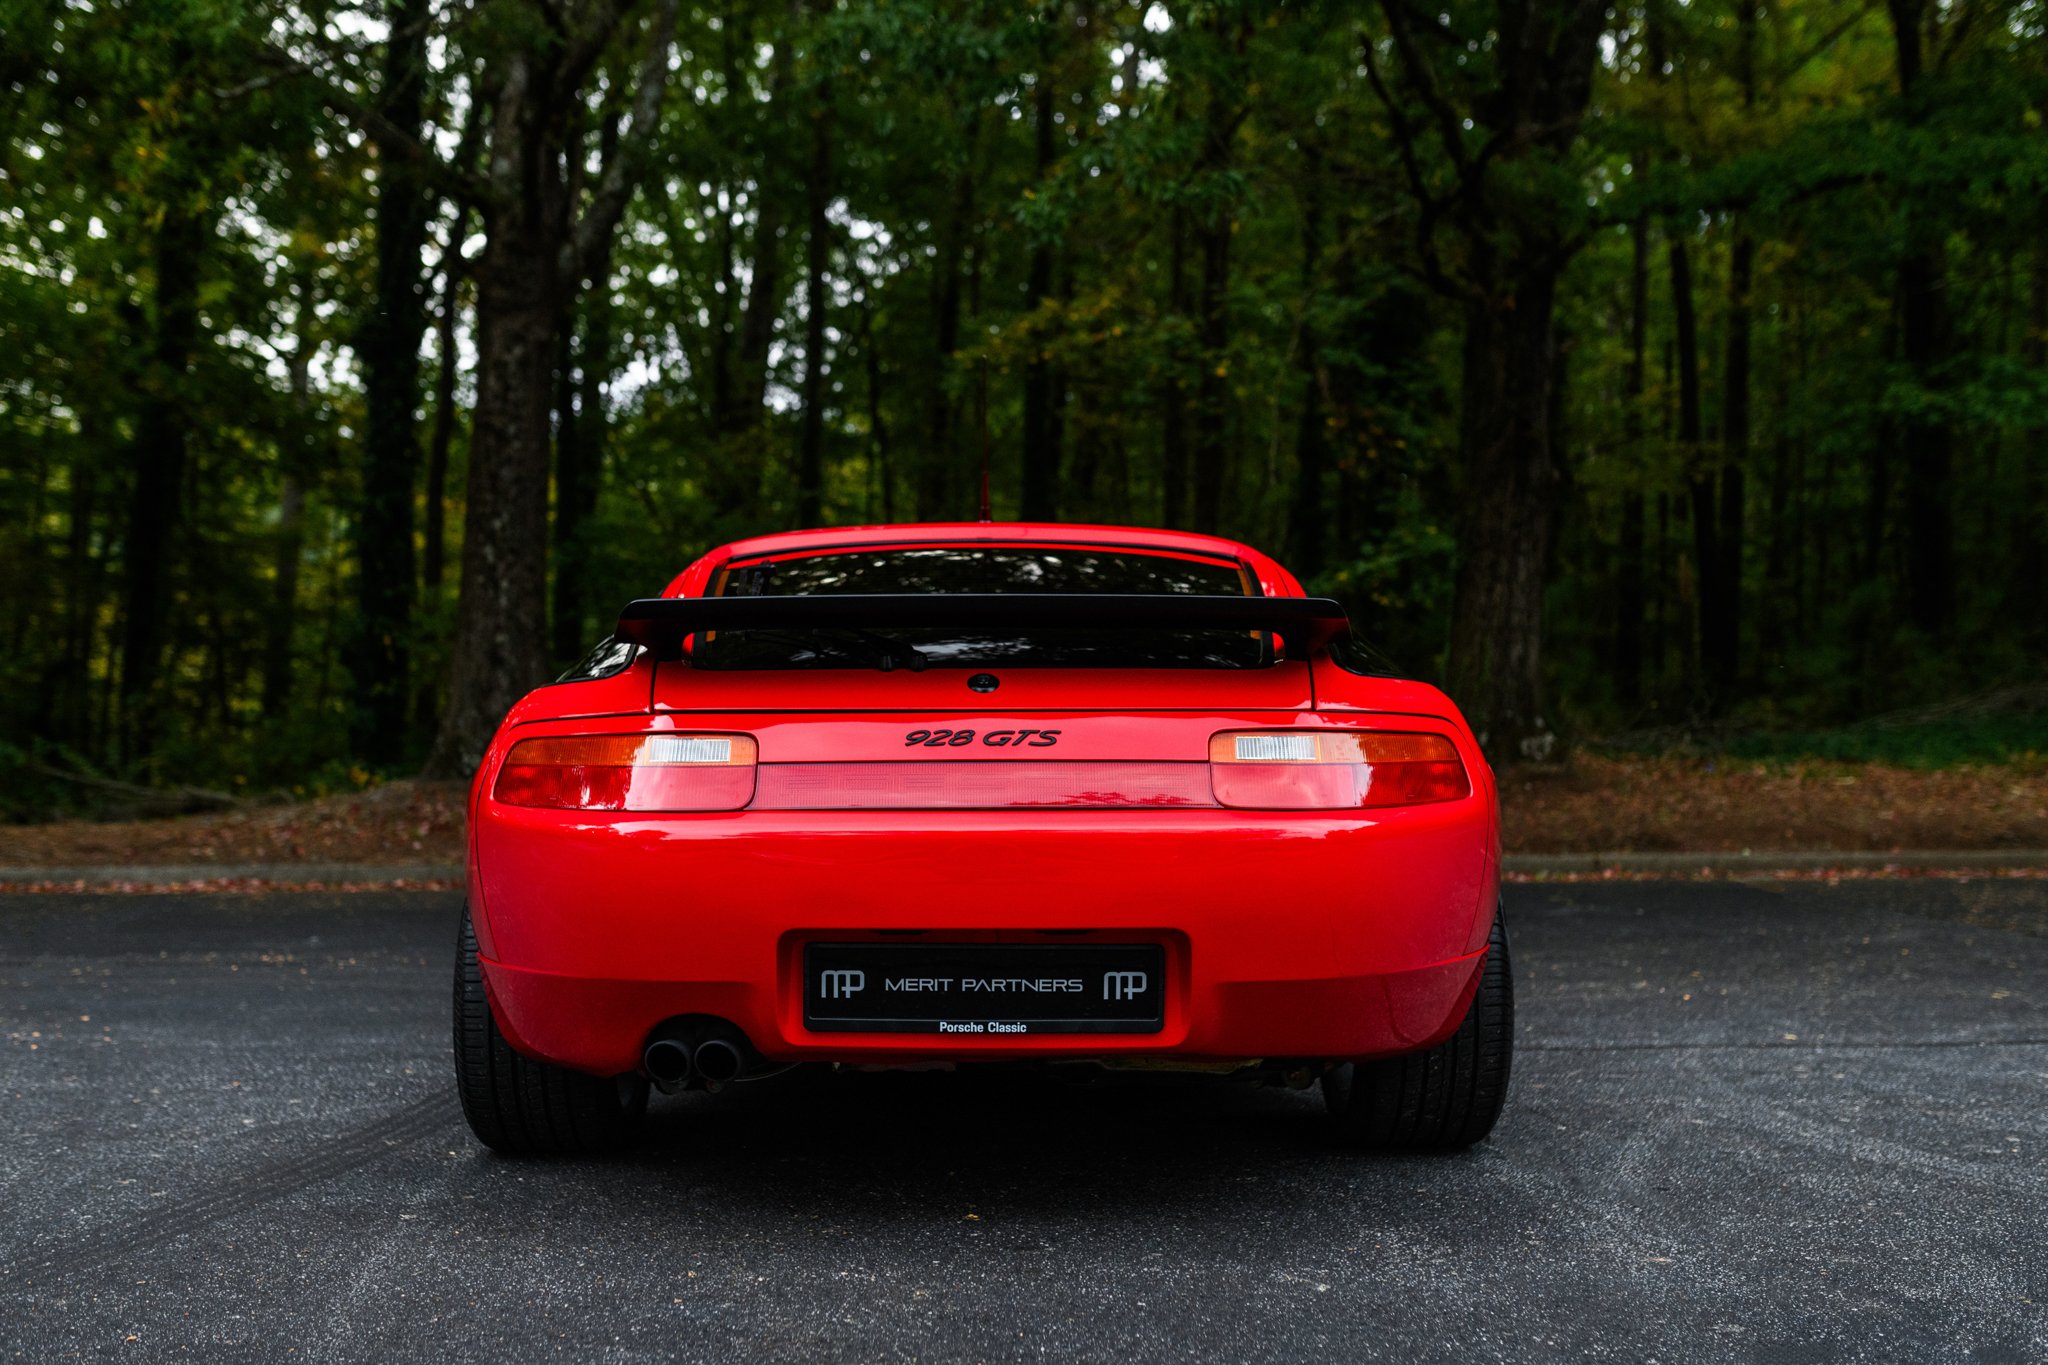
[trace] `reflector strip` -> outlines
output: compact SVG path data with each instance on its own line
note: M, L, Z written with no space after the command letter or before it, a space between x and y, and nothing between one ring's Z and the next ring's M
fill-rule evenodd
M1223 732L1212 737L1210 751L1214 798L1219 805L1235 809L1299 810L1391 807L1460 800L1471 794L1471 783L1453 742L1442 734L1324 728L1319 730Z
M1207 765L1201 763L1092 761L906 762L763 764L757 769L758 783L751 809L812 810L843 809L1163 808L1216 806Z
M741 810L752 796L757 742L749 735L688 735L658 734L541 737L519 741L509 752L492 789L494 799L505 804L543 808L619 811Z
M1307 734L1239 734L1234 737L1234 759L1240 762L1269 761L1290 761L1313 762L1318 757L1316 736Z
M642 764L729 764L733 762L733 741L731 737L687 737L656 735L646 741L636 761Z

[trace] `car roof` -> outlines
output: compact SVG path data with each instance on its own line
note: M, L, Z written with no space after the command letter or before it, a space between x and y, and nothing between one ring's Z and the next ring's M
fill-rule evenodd
M1217 536L1166 529L1070 523L1011 522L907 523L903 524L818 528L750 537L716 548L692 564L668 586L665 596L700 596L718 569L735 560L889 546L1004 544L1009 545L1084 545L1149 553L1190 554L1214 557L1244 564L1266 595L1301 596L1303 591L1294 576L1265 554L1244 543Z

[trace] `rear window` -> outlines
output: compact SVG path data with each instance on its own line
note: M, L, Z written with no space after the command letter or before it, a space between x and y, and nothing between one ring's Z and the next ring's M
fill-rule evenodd
M841 593L1081 593L1247 595L1249 585L1243 569L1235 562L1080 547L1024 547L976 546L884 549L740 562L725 570L718 595L730 596Z
M745 561L728 566L714 583L713 596L941 593L1025 593L1250 595L1251 579L1237 562L1102 548L976 546L886 548ZM694 666L719 669L883 667L976 667L980 666L1245 668L1272 662L1270 645L1263 632L1009 628L985 631L899 627L880 632L850 627L793 631L727 630L701 640L692 652Z

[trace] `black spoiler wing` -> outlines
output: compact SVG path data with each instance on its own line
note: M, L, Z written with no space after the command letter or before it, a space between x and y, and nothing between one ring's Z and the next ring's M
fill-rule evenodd
M1344 607L1331 599L1170 594L925 594L837 594L639 599L628 603L619 616L615 638L651 648L659 657L674 657L684 637L702 631L815 627L1064 628L1270 631L1279 634L1289 657L1303 658L1350 633Z

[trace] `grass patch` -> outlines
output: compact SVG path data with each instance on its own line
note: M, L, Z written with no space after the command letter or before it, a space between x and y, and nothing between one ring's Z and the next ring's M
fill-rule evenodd
M1622 759L1722 760L1777 766L1823 763L1884 766L1919 771L1988 766L2015 767L2025 771L2048 771L2048 682L2005 683L1975 694L1841 724L1818 726L1772 715L1767 707L1704 723L1658 726L1591 740L1583 746L1588 753Z
M1882 764L1920 770L1987 764L2032 766L2048 761L2048 713L1997 713L1912 721L1875 721L1828 730L1748 732L1697 742L1698 751L1745 760L1788 763L1809 760Z

